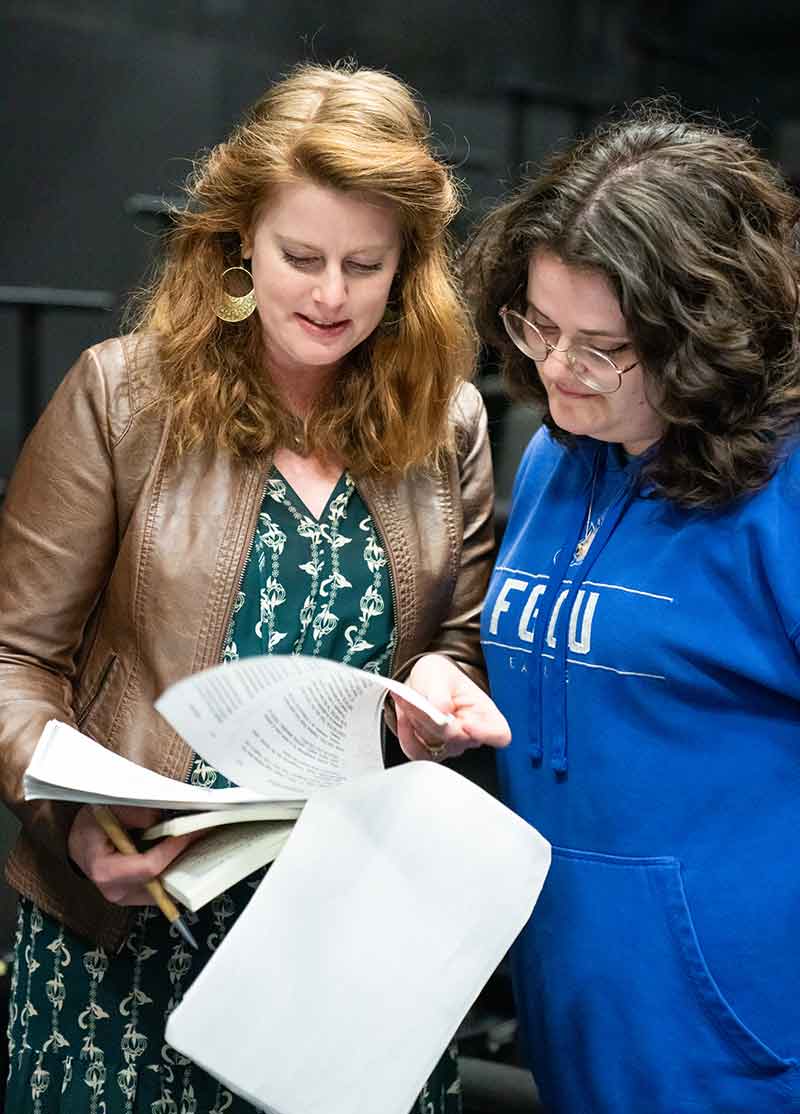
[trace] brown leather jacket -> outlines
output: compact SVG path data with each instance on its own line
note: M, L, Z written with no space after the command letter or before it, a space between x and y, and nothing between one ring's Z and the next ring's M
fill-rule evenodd
M185 778L192 758L189 749L154 711L153 700L174 680L219 662L236 590L261 504L265 466L239 462L224 454L189 454L170 464L167 452L168 417L159 397L158 367L152 341L123 338L102 343L84 353L66 377L22 451L0 515L0 786L5 801L18 814L24 829L5 869L9 883L78 933L114 949L124 939L130 911L106 902L74 869L66 853L66 837L76 806L22 800L21 778L45 722L52 717L68 722L125 756L173 778ZM476 389L465 384L452 407L458 446L441 474L419 470L396 484L371 478L358 485L384 541L392 572L398 636L393 673L403 676L416 656L428 651L443 651L478 678L481 670L478 617L491 564L493 488L485 412Z

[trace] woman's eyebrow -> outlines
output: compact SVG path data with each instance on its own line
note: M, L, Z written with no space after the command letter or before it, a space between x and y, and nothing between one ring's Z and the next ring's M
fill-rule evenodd
M538 316L547 320L548 321L553 321L548 316L536 307L534 303L527 299L527 305L528 309Z
M297 248L311 251L319 255L324 254L321 248L308 242L297 239L291 235L287 235L277 232L277 239L284 245L288 245ZM350 255L355 255L374 252L387 252L392 245L384 243L375 243L352 248L347 254Z
M320 250L318 247L308 242L297 239L295 237L277 232L275 238L283 243L288 244L294 247L308 250L319 254Z
M583 336L605 337L611 339L627 339L627 330L619 332L613 330L595 329L581 329L577 331ZM553 320L536 307L534 303L528 301L527 304L530 310L540 317L549 321Z
M606 337L610 339L627 339L627 330L620 332L612 330L595 330L581 329L579 334L586 336L599 336Z

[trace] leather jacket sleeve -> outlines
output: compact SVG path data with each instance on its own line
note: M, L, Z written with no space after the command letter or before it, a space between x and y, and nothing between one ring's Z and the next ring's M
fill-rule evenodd
M23 802L21 777L46 722L53 717L74 725L73 688L77 656L89 620L108 577L115 553L117 530L112 453L114 433L109 427L107 385L91 351L84 353L66 377L23 448L0 513L0 787L4 801L17 813L31 838L48 852L65 856L65 838L76 807L53 802Z
M456 450L449 463L449 483L455 497L452 501L453 521L448 523L449 530L457 536L453 551L461 554L458 563L451 571L451 592L445 616L425 647L403 661L397 673L400 679L406 679L416 659L428 653L441 653L448 656L483 688L488 688L480 645L480 614L495 554L494 517L494 483L485 407L477 390L470 384L464 384L453 404L456 441ZM425 609L426 601L424 590L420 594L420 608ZM425 553L423 548L420 559L425 562Z

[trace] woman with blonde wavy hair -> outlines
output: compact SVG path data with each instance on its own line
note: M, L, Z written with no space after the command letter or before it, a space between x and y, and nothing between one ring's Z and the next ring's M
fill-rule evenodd
M351 66L301 66L269 90L235 131L200 163L189 185L189 204L175 215L161 272L136 308L132 333L87 350L68 374L22 452L0 519L0 740L3 795L23 824L6 872L20 899L10 1026L9 1111L243 1112L252 1108L164 1044L165 1019L240 912L261 875L250 877L200 911L191 927L200 949L194 954L154 910L145 887L183 848L187 837L170 837L144 854L123 856L113 849L88 808L22 800L20 780L43 726L51 717L73 724L105 745L161 773L218 788L228 783L171 733L152 707L157 694L180 677L223 660L273 653L318 655L405 679L451 716L436 733L399 700L395 706L397 738L408 757L438 760L473 746L508 742L507 725L483 690L477 620L493 553L492 482L484 408L468 380L474 361L474 336L451 273L446 230L459 205L454 181L432 151L424 115L408 88L390 75ZM420 1097L420 1110L446 1114L459 1104L454 1059L446 1055ZM137 829L154 822L148 809L119 809L124 825ZM365 1080L365 1107L380 1110L380 1080Z

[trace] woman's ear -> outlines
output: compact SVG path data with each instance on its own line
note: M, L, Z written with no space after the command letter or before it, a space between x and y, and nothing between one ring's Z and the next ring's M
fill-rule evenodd
M249 260L252 256L252 238L249 232L241 233L241 256L242 260Z

